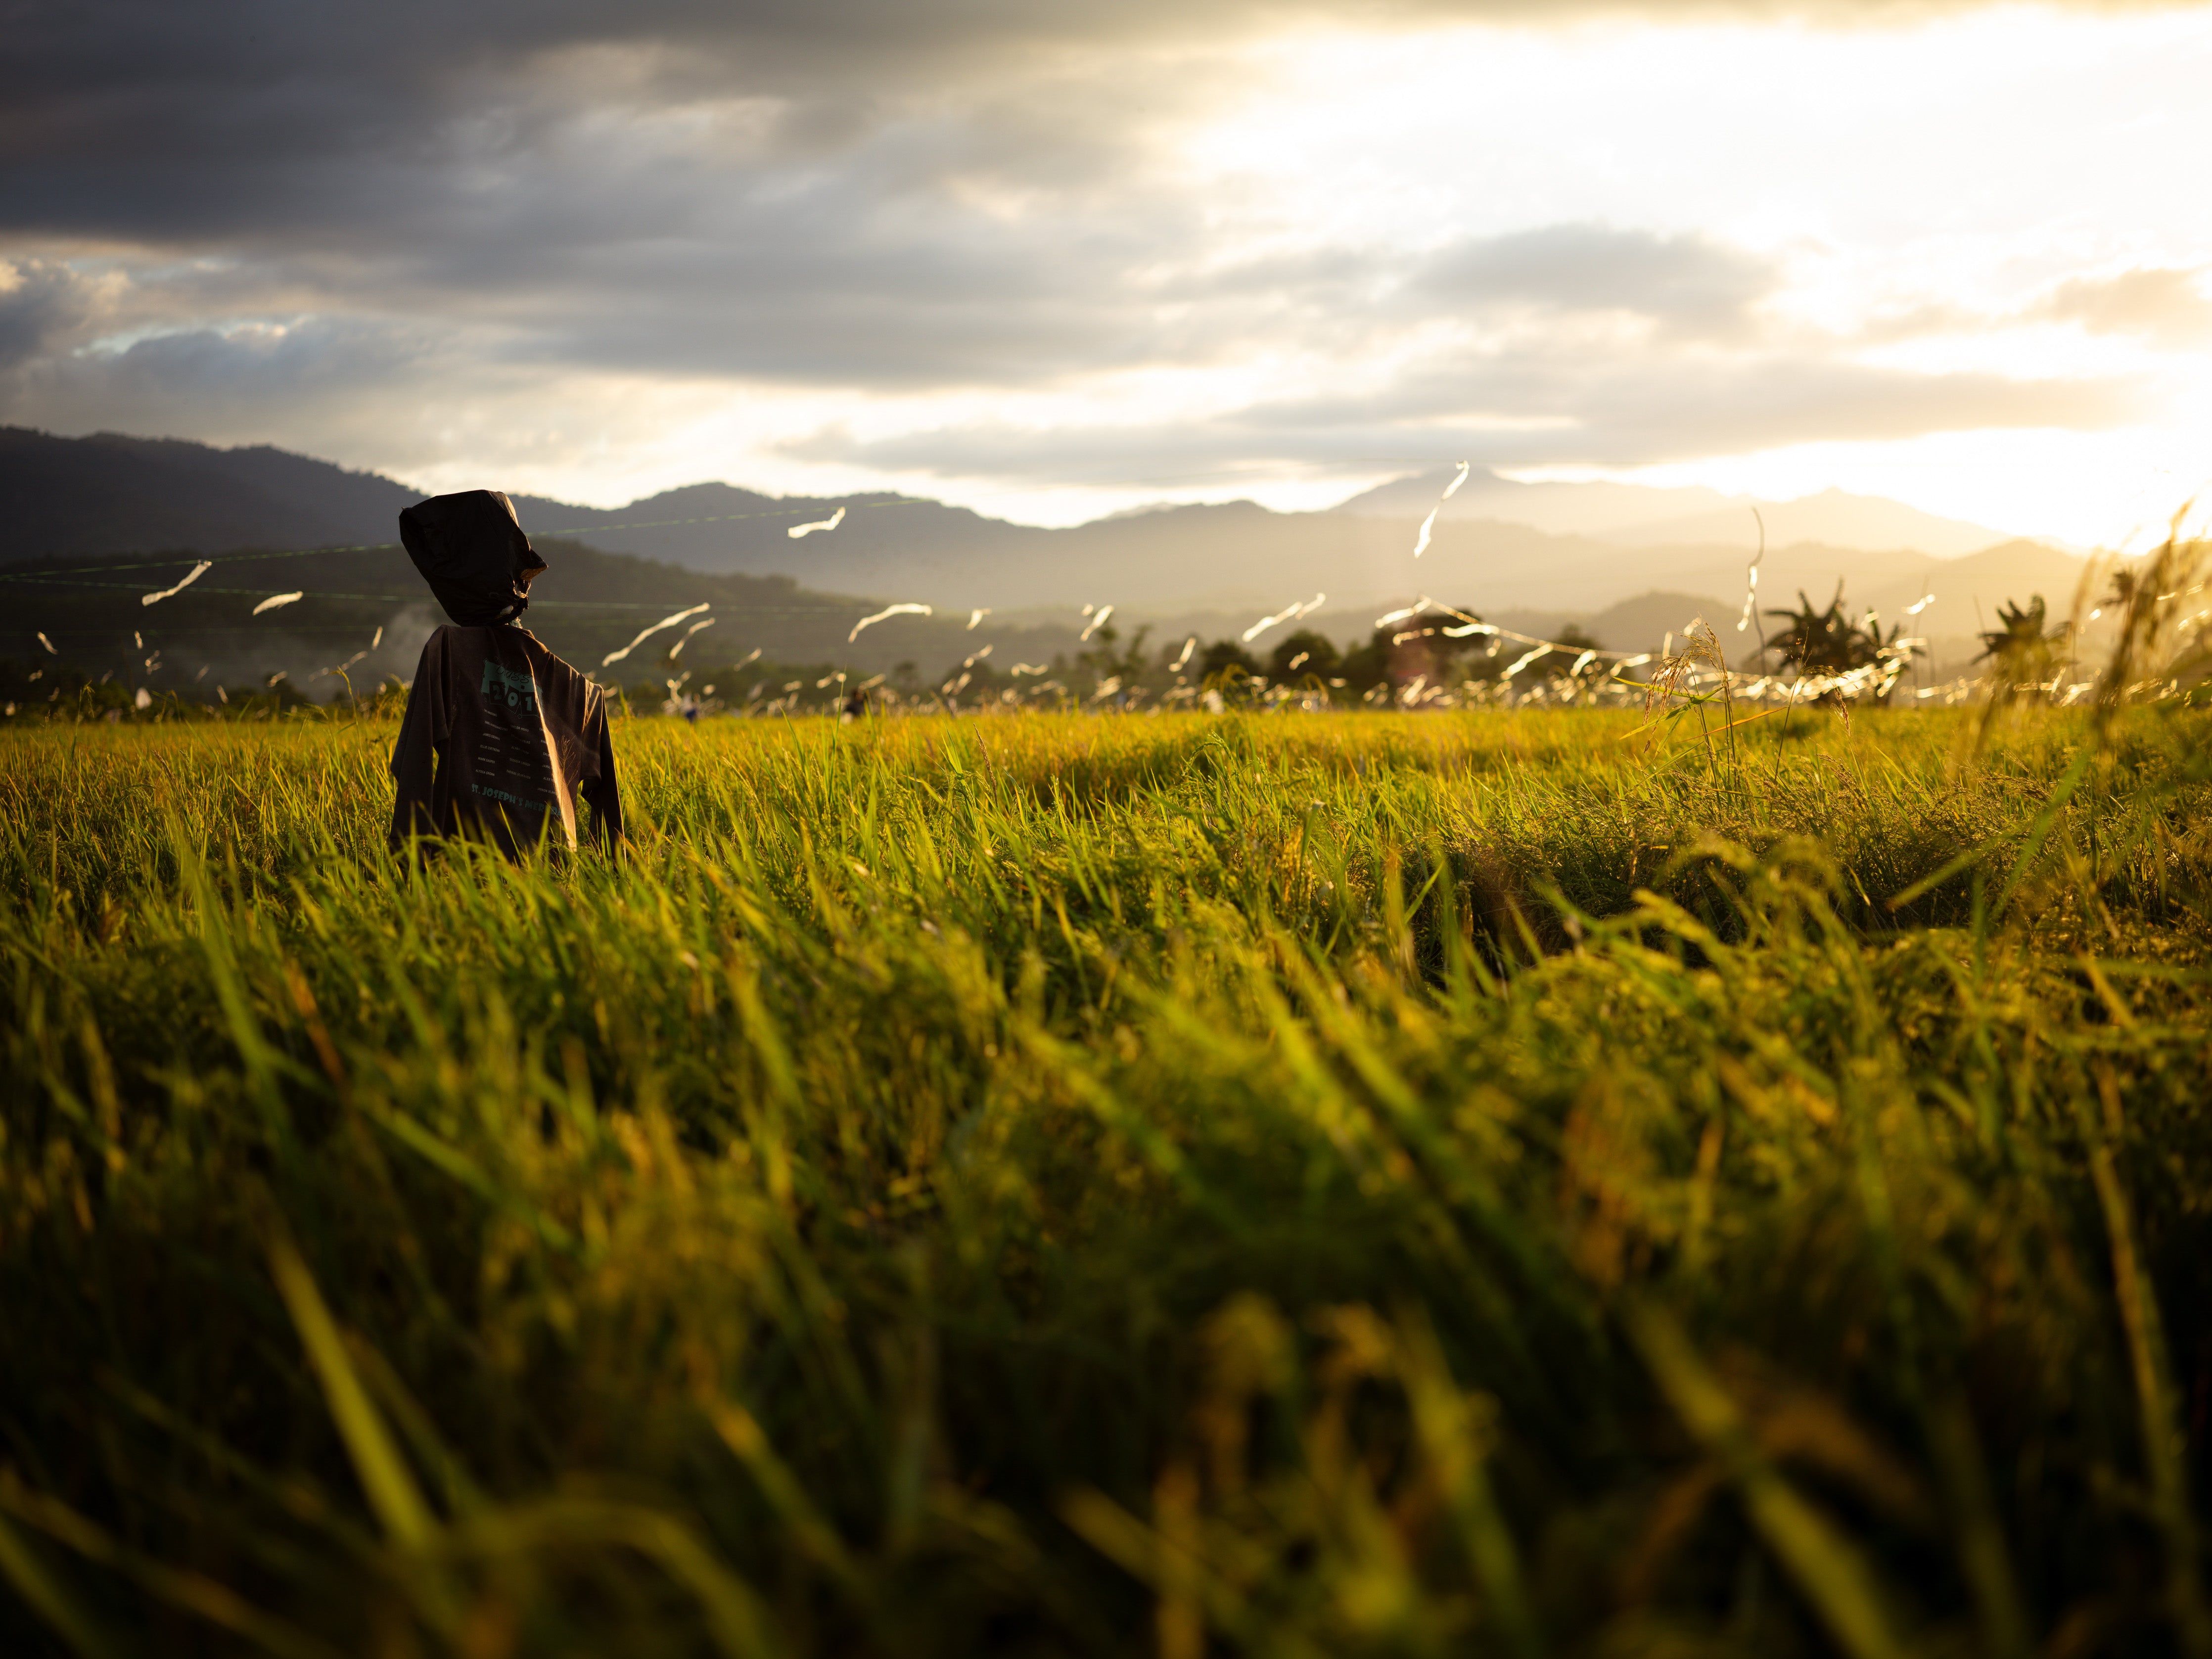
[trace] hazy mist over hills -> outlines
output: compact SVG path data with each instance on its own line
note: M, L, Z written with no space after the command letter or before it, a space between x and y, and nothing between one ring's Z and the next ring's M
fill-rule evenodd
M1485 469L1472 469L1467 480L1440 508L1438 522L1492 520L1632 547L1702 544L1754 550L1760 538L1759 520L1769 547L1807 541L1838 548L1877 550L1911 549L1942 557L1969 553L2016 538L2008 532L1921 511L1898 502L1833 489L1789 501L1727 495L1702 487L1659 488L1607 483L1520 483ZM1358 495L1342 503L1339 510L1371 516L1421 516L1435 507L1455 472L1446 468L1412 475Z
M853 595L846 607L898 599L1038 623L1107 603L1126 617L1215 633L1237 632L1259 616L1325 594L1321 625L1347 636L1370 627L1374 611L1424 595L1526 626L1579 621L1620 648L1644 648L1701 611L1747 650L1756 639L1735 633L1760 514L1769 538L1759 579L1761 607L1790 604L1800 589L1823 604L1841 580L1850 603L1893 616L1931 591L1937 598L1921 622L1940 659L1954 657L1998 602L2039 591L2060 611L2071 600L2082 562L2064 550L1838 491L1780 503L1607 483L1520 483L1478 471L1443 508L1425 555L1412 556L1418 526L1452 475L1449 471L1401 479L1322 513L1275 513L1248 501L1167 507L1061 529L1017 525L921 498L878 494L831 499L776 497L720 483L700 483L603 510L525 495L514 498L526 530L657 562L651 579L619 563L593 569L592 592L678 597L684 569L718 578L788 578L803 595ZM118 554L379 544L393 540L398 512L421 493L402 483L262 446L232 449L107 434L71 440L13 428L0 432L0 564ZM374 585L411 592L416 577L390 549L329 569L374 572ZM793 538L791 529L843 508L837 527ZM274 562L243 567L257 582L290 583ZM827 617L807 628L810 647L835 642ZM556 564L539 591L557 599L563 580Z

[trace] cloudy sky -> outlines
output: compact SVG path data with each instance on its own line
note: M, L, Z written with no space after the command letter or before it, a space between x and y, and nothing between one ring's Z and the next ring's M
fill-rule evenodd
M2211 10L2197 8L1547 4L1438 0L1307 8L1202 0L388 0L375 7L297 0L0 0L0 422L283 445L441 488L492 483L603 505L708 477L787 492L895 487L1036 522L1066 522L1141 501L1250 495L1279 507L1322 505L1379 477L1468 458L1526 476L1633 477L1790 495L1837 484L2020 531L2109 543L2170 511L2212 473Z

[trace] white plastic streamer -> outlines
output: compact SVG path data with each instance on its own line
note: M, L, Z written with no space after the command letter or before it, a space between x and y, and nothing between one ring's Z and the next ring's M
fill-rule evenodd
M1261 634L1285 622L1293 620L1318 610L1326 599L1326 592L1318 592L1311 601L1294 604L1283 611L1263 617L1244 631L1241 637L1243 642L1249 644Z
M258 604L253 609L252 614L255 616L297 602L304 598L304 591L295 591L290 592L272 595Z
M1463 626L1412 629L1394 636L1394 643L1439 633L1451 640L1486 635L1503 641L1509 640L1536 648L1505 672L1508 678L1548 651L1582 652L1575 672L1591 661L1605 660L1622 668L1640 665L1654 659L1651 653L1631 654L1599 648L1584 651L1580 646L1549 641L1487 623L1425 596L1413 605L1376 618L1375 626L1379 629L1407 621L1430 611L1461 618ZM1668 634L1667 650L1671 651L1673 635Z
M860 632L872 626L899 615L912 614L927 616L933 614L933 607L926 604L906 602L891 605L883 611L864 617L856 623L848 635L848 643L856 639Z
M1440 510L1440 506L1431 509L1420 526L1416 545L1413 550L1413 557L1417 559L1422 556L1431 544L1433 527L1437 517Z
M1743 611L1736 627L1736 631L1742 632L1747 629L1753 618L1759 568L1765 550L1763 519L1755 507L1753 510L1759 529L1759 546L1754 556L1747 567L1747 589Z
M602 666L605 667L627 658L641 643L654 634L665 630L710 609L711 602L703 603L674 613L640 632L627 646L607 654L602 660Z
M1413 605L1390 612L1376 619L1374 625L1378 628L1395 624L1419 615L1430 608L1433 602L1429 597L1424 596Z
M212 567L212 562L204 560L198 562L191 571L176 584L169 588L142 596L141 602L143 606L150 606L179 592L191 585Z
M679 655L692 636L702 629L713 626L718 619L710 617L693 624L685 633L684 638L678 641L668 653L672 660Z
M837 527L844 517L846 509L840 506L829 519L790 527L787 533L793 539L801 538L816 532L831 531Z
M1471 464L1464 461L1460 464L1458 472L1439 497L1437 503L1424 520L1419 530L1413 556L1418 560L1431 545L1433 528L1443 502L1449 500L1465 482L1469 474Z

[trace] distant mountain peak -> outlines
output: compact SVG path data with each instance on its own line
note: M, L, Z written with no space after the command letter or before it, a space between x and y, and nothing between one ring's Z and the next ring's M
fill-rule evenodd
M1433 508L1455 469L1443 467L1393 480L1325 513L1277 513L1249 500L1167 504L1063 530L1021 526L897 491L782 497L714 480L690 483L618 507L588 507L526 494L514 497L526 530L665 562L678 589L690 575L788 580L808 591L1009 613L1112 602L1130 620L1212 605L1251 622L1321 592L1355 612L1376 598L1425 592L1497 616L1518 609L1595 617L1638 595L1722 595L1732 619L1758 531L1749 500L1708 489L1596 483L1519 482L1476 466L1439 516L1431 544L1415 563L1413 526ZM422 494L406 483L258 444L226 450L183 441L106 435L85 440L0 428L0 562L118 553L183 554L386 544L395 539L397 514ZM1768 537L1761 597L1829 592L1842 577L1850 600L1899 611L1933 586L1939 599L1923 627L1968 635L1975 603L2043 591L2055 605L2069 600L2079 562L1996 532L1833 487L1790 502L1758 502ZM793 540L789 529L848 508L836 530ZM1649 606L1665 628L1680 621L1670 597ZM608 583L642 580L620 562L606 567ZM1641 628L1626 611L1608 627Z

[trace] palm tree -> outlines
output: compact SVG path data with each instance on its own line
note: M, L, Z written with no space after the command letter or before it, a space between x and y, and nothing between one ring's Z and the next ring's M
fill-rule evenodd
M2010 600L1998 608L1999 628L1978 635L1984 647L1975 661L1990 661L1995 682L1993 701L2007 702L2024 690L2034 696L2045 696L2045 683L2054 679L2068 629L2061 627L2046 630L2047 613L2045 598L2038 592L2025 609Z
M1839 581L1835 595L1826 610L1815 609L1802 589L1798 610L1772 609L1766 615L1784 619L1787 625L1765 640L1764 648L1780 652L1784 669L1806 675L1837 678L1887 664L1898 665L1921 651L1917 645L1900 645L1901 624L1892 624L1886 635L1871 611L1856 623L1847 617L1843 603L1843 584ZM1881 677L1873 690L1877 701L1887 702L1896 681L1895 672ZM1819 701L1842 702L1841 687L1831 687Z
M1842 605L1843 588L1840 581L1835 597L1825 611L1816 610L1801 589L1799 610L1770 609L1765 615L1785 619L1787 625L1765 641L1765 648L1779 652L1784 670L1794 668L1802 674L1841 675L1873 659L1861 631L1846 618Z

